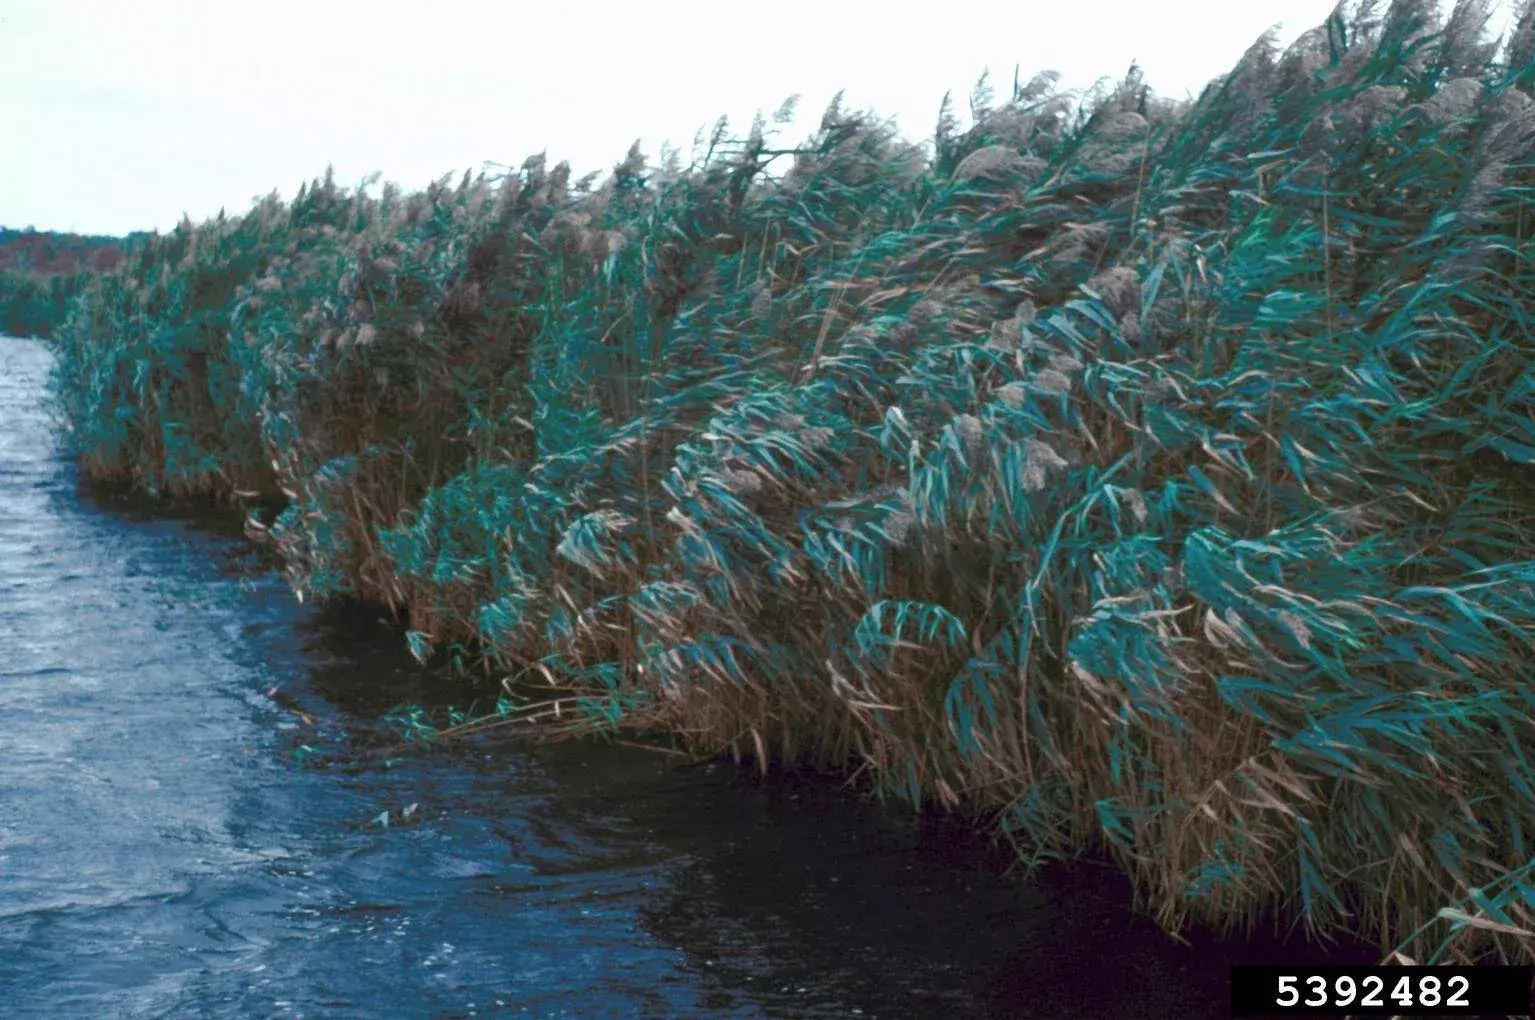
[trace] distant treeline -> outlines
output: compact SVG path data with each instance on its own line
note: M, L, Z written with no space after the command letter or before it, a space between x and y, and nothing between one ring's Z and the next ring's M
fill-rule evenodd
M135 235L131 240L118 237L35 231L32 227L22 230L0 227L0 271L45 275L67 274L83 270L109 271L121 265L125 247L135 240L141 243L148 235Z
M340 188L327 173L295 197L154 237L85 287L59 337L54 390L85 471L164 494L280 495L284 512L258 524L304 597L355 596L399 611L415 653L554 688L565 720L672 732L689 750L847 768L886 794L991 819L1030 861L1098 846L1118 859L1159 921L1241 924L1277 910L1322 929L1341 926L1420 960L1531 958L1535 895L1535 15L1525 3L1504 51L1481 37L1487 4L1462 0L1444 24L1429 1L1338 12L1281 54L1267 35L1193 103L1161 101L1132 73L1080 97L1059 94L1051 74L973 92L965 130L946 101L930 145L835 102L803 145L781 144L764 118L737 136L723 122L684 160L631 154L609 174L580 179L536 156L511 173L441 180L418 195Z
M142 234L124 238L22 230L0 227L0 334L49 337L67 313L69 301L92 273L114 270L120 266L126 249L148 237Z

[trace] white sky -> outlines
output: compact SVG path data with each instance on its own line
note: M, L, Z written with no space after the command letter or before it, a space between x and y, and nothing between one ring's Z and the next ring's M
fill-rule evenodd
M725 113L743 131L759 108L770 116L789 94L801 93L800 118L781 139L802 140L839 87L850 107L894 116L908 138L929 138L944 91L952 89L963 117L971 85L988 66L999 97L1010 88L1016 64L1025 79L1041 69L1061 71L1063 88L1084 88L1103 75L1117 80L1136 59L1156 93L1181 97L1227 71L1268 26L1282 22L1281 46L1325 20L1335 0L958 0L889 2L682 0L569 4L521 0L0 0L0 225L111 234L172 227L184 211L195 219L247 210L253 198L276 188L286 197L333 162L339 182L353 184L373 170L411 190L448 171L480 168L486 159L514 165L541 149L581 173L613 166L637 136L652 159L668 138L686 153L696 131Z

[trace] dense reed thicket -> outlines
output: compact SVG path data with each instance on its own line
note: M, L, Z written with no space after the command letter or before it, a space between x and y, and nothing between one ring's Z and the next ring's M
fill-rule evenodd
M0 227L0 335L49 337L66 316L70 302L94 272L109 271L120 265L125 247L131 247L139 238L122 239Z
M0 335L50 337L57 326L67 315L71 298L85 286L85 275L43 276L0 269Z
M577 689L590 720L674 731L697 751L811 759L861 771L883 791L993 817L1029 860L1100 844L1120 861L1159 920L1243 923L1273 909L1425 958L1529 958L1535 917L1535 728L1535 354L1530 191L1535 140L1535 16L1526 4L1504 51L1482 37L1487 4L1462 0L1444 24L1432 0L1341 9L1280 55L1267 35L1193 104L1159 101L1137 75L1074 100L1041 74L997 102L983 81L964 132L946 104L932 146L834 102L811 141L785 150L762 120L740 139L719 126L684 167L674 153L652 168L637 151L599 180L532 158L515 173L440 181L421 194L340 189L327 174L295 198L160 236L78 300L60 340L55 393L86 469L159 492L283 493L288 507L266 528L302 597L361 596L408 614L413 650L478 650L488 671Z

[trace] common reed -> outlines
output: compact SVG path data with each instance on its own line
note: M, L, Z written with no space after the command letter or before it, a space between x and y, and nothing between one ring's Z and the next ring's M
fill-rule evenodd
M160 236L80 297L60 335L55 392L86 470L164 492L282 493L287 509L254 527L278 548L302 597L353 596L391 606L409 621L412 650L472 649L489 674L573 690L590 727L670 730L695 752L814 761L863 773L882 792L991 819L1029 861L1097 846L1114 855L1160 922L1243 925L1276 911L1322 932L1342 928L1419 960L1530 959L1535 916L1535 771L1529 762L1535 670L1535 355L1530 193L1535 135L1535 10L1525 3L1503 51L1483 39L1487 3L1461 0L1445 23L1428 0L1341 8L1281 54L1268 34L1193 103L1159 100L1137 72L1074 98L1046 75L1018 82L1000 104L983 80L964 131L946 100L932 145L910 144L889 123L833 102L812 139L784 148L764 118L739 138L724 124L653 168L636 148L607 176L577 181L539 155L513 172L441 180L419 195L341 189L328 174L296 197Z
M70 299L82 288L93 271L110 270L119 266L124 249L133 247L139 237L118 238L39 231L32 228L21 230L0 227L0 335L48 338L67 313Z

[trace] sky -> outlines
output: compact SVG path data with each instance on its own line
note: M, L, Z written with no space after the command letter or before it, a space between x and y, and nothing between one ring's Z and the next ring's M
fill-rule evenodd
M787 0L747 5L723 0L655 0L649 3L429 0L0 0L0 225L106 234L172 228L184 213L198 222L219 212L244 213L256 197L277 190L286 198L332 163L339 183L355 184L373 171L411 191L448 172L477 171L488 161L516 166L540 150L582 172L612 168L636 138L652 159L668 139L686 153L696 132L724 114L743 132L758 109L771 116L789 95L800 94L799 116L779 138L794 143L809 134L834 93L845 88L845 106L893 117L908 139L930 138L944 91L953 91L961 113L973 83L986 68L1004 99L1015 74L1057 70L1064 88L1086 88L1103 76L1118 81L1136 60L1155 93L1181 99L1228 71L1267 28L1279 23L1281 46L1325 20L1336 0L949 0L920 4Z

